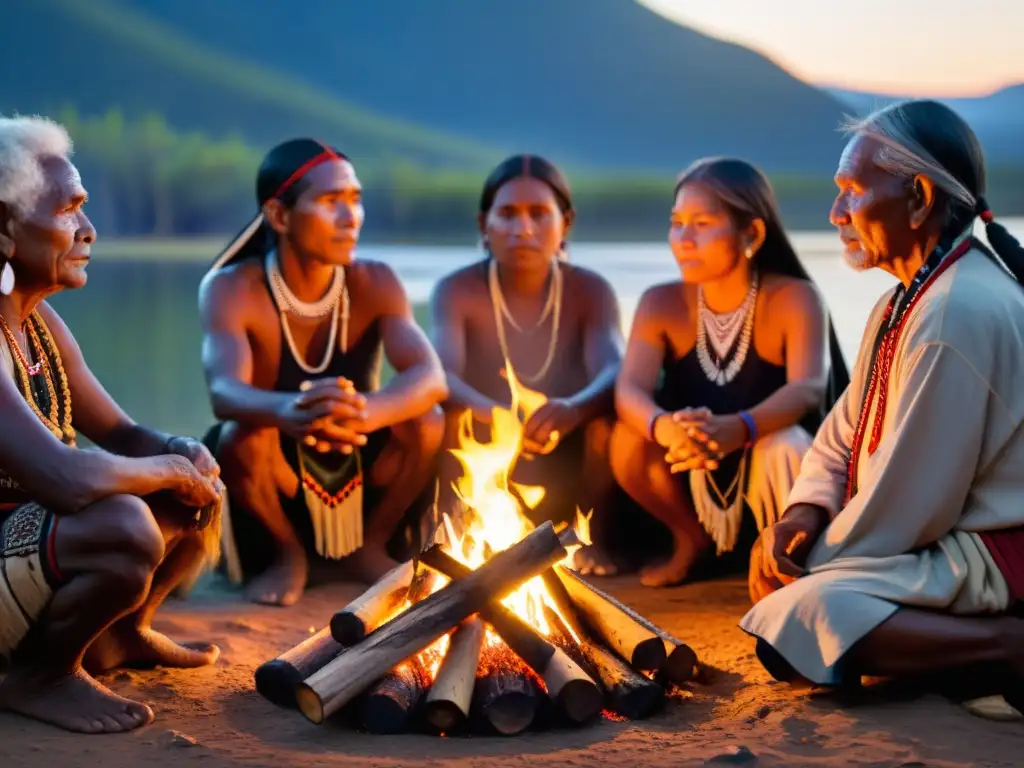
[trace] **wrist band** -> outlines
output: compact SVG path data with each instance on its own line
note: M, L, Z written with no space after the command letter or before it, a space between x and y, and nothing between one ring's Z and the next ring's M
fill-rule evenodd
M655 436L655 430L657 419L664 415L668 412L660 409L655 412L655 414L650 419L648 427L648 436L651 441L657 443Z
M752 416L747 411L742 411L737 414L746 427L748 440L745 447L749 447L757 440L758 432L756 423Z

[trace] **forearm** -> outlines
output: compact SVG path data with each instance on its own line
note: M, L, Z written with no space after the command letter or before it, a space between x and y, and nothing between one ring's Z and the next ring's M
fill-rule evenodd
M459 411L469 409L478 414L489 414L493 408L498 407L502 405L479 392L460 378L449 371L447 377L448 396L444 403L445 410Z
M652 428L655 418L667 412L656 404L651 394L629 382L620 382L616 390L615 396L616 410L619 419L639 433L650 439L652 438Z
M615 385L620 365L616 363L605 366L587 386L568 399L569 404L573 406L579 414L581 423L588 423L595 419L603 417L614 412L615 408Z
M113 430L105 436L103 440L96 442L100 447L111 453L126 457L150 457L167 454L167 443L173 436L132 422Z
M219 421L232 421L251 426L281 428L281 415L296 394L263 390L236 380L220 380L211 385L211 398L214 415Z
M411 367L399 373L384 387L376 393L368 394L367 398L372 416L371 431L417 418L428 412L432 407L445 399L447 388L443 374L433 365L426 363Z
M39 503L58 514L71 514L99 500L116 495L129 495L141 497L173 488L175 476L173 465L158 458L138 458L118 456L103 450L78 450L70 448L55 454L51 460L34 464L24 480L19 480L19 484Z
M820 405L822 397L821 385L809 382L793 382L785 385L748 412L756 425L757 436L768 435L799 423L805 416Z

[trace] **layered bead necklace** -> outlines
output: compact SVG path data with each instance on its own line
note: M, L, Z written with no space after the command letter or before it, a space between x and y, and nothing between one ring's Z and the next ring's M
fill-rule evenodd
M557 259L552 262L550 283L546 302L539 318L531 328L525 329L514 319L507 305L501 289L496 261L492 256L488 269L488 283L500 347L504 359L511 365L511 359L504 327L505 319L519 333L532 332L541 327L548 318L552 316L552 328L546 358L539 371L532 375L526 375L516 370L516 378L531 384L539 382L547 375L554 359L557 345L563 296L563 276Z
M31 364L7 322L0 315L0 330L12 352L16 377L23 396L33 412L55 437L69 445L74 445L77 436L72 424L72 409L70 389L60 353L47 326L37 312L32 312L25 324L26 337L37 363ZM59 381L59 392L55 381Z
M265 265L271 292L277 306L283 333L293 357L302 370L310 374L319 374L326 370L333 357L335 342L337 338L340 313L341 337L340 347L343 354L347 352L348 342L348 327L350 312L350 300L347 288L345 270L342 266L337 266L331 284L323 297L313 302L301 301L289 288L281 272L276 253L272 251L266 255ZM327 345L321 363L317 366L310 366L298 350L287 321L286 312L301 318L311 320L319 319L329 314L331 318Z
M724 386L733 381L743 366L752 340L755 310L759 287L758 274L753 272L750 287L744 302L735 310L721 314L712 312L706 305L702 288L698 287L697 359L707 378L718 386ZM735 350L728 365L722 365L735 345ZM709 348L709 342L714 351L716 359L712 359Z

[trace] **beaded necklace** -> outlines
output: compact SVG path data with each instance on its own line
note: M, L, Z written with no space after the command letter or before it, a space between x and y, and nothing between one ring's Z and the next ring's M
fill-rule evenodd
M70 389L60 353L45 322L37 312L33 312L25 323L26 336L37 362L31 365L6 321L0 315L0 328L9 347L12 351L16 377L22 394L31 409L42 422L57 438L70 445L75 443L76 433L72 425L72 410ZM35 384L41 374L43 381L42 387ZM59 394L54 380L59 380L60 389ZM45 400L45 414L39 400Z
M877 333L873 349L869 382L864 396L847 466L847 478L844 508L857 492L857 477L860 453L866 436L872 403L877 392L878 400L867 449L869 456L873 454L879 445L887 404L890 372L898 345L912 309L936 279L970 249L971 242L967 232L955 241L948 252L938 246L918 271L906 290L901 286L895 291L887 306Z
M540 369L533 376L516 371L517 377L524 382L533 384L541 381L547 374L555 358L562 309L563 289L563 277L557 259L552 264L552 273L548 296L540 319L531 330L538 328L548 317L553 315L550 338L546 357ZM514 321L505 301L499 281L496 260L492 257L488 266L488 286L494 314L500 348L504 359L511 364L511 359L504 327L503 317L507 317L517 330L521 330L520 326Z

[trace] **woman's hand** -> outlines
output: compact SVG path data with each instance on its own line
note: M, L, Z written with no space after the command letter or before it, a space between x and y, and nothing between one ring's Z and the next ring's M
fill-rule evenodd
M702 446L709 455L720 460L744 447L749 438L747 427L742 418L737 414L721 415L712 415L704 409L704 413L690 412L673 414L673 420L686 428L688 436Z
M549 453L570 433L580 425L580 414L578 409L565 399L552 399L545 403L532 414L524 427L523 450L524 455L541 455Z

